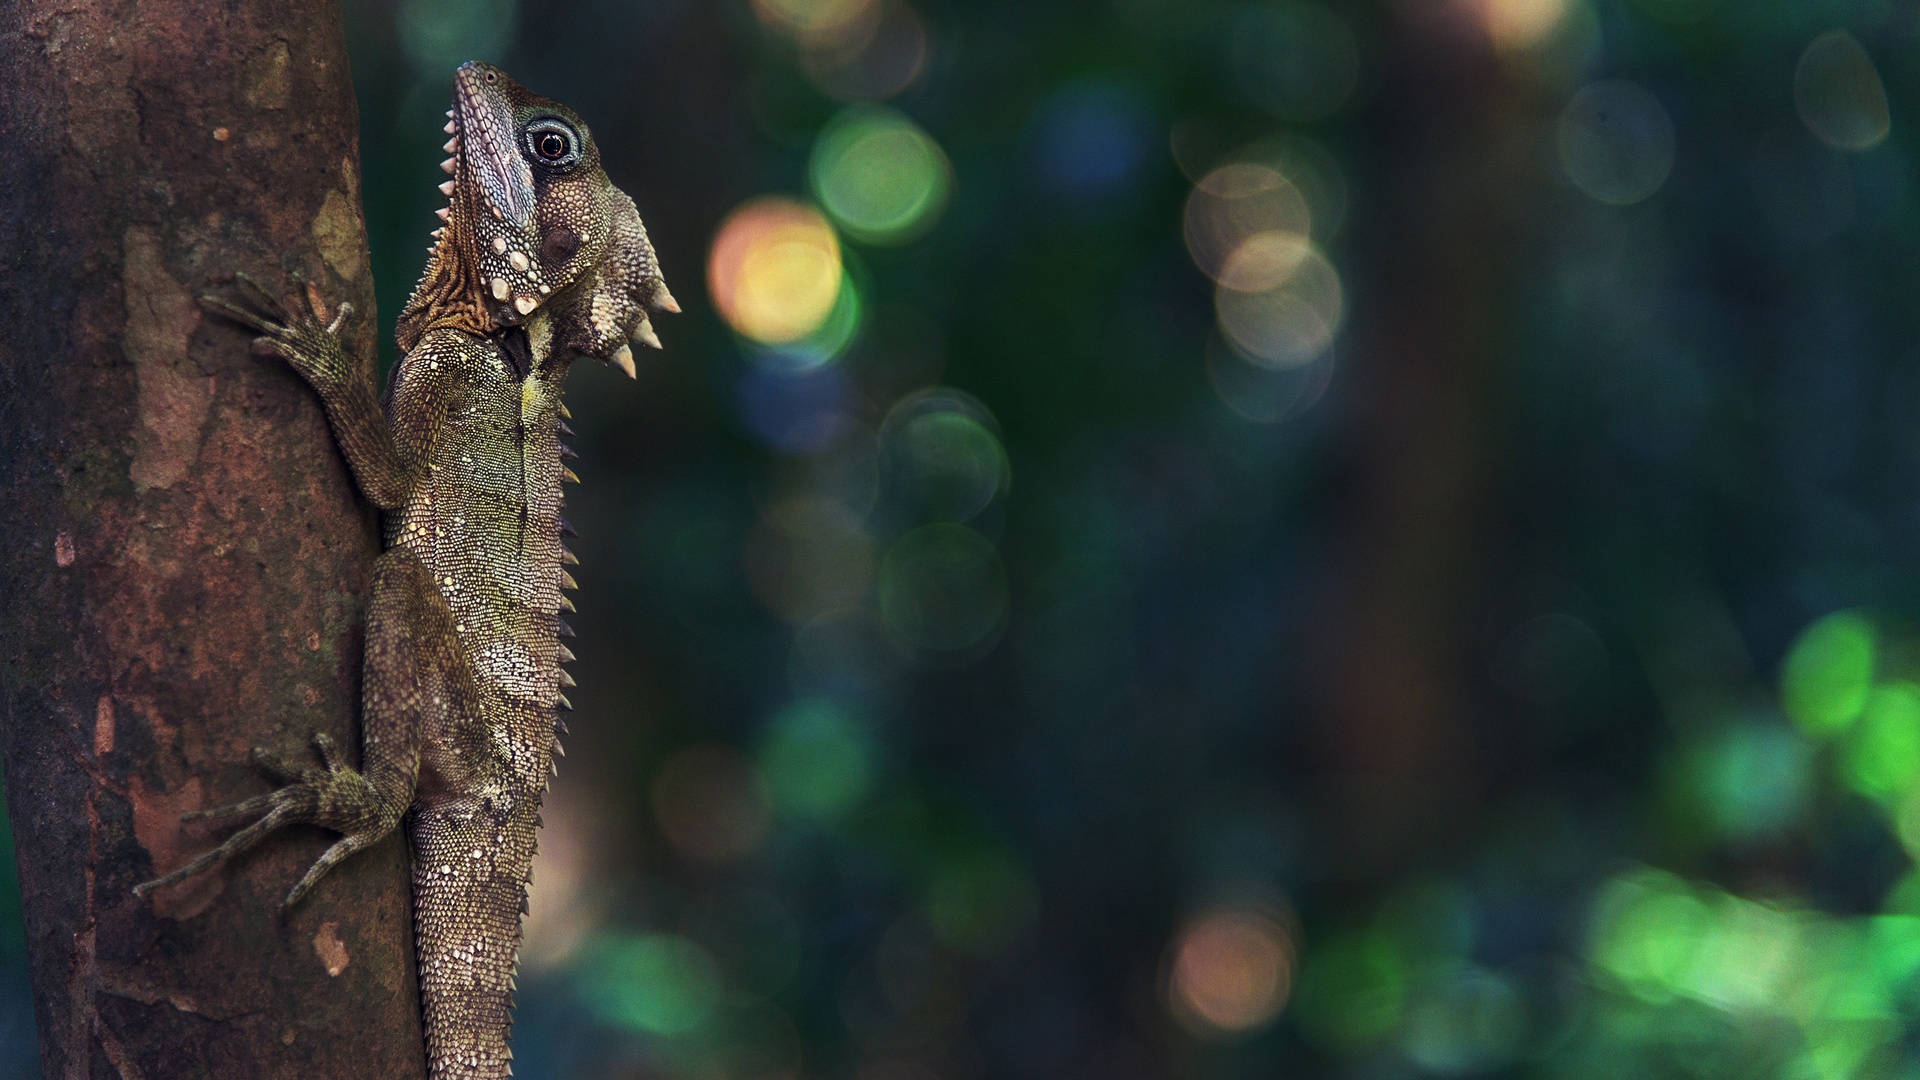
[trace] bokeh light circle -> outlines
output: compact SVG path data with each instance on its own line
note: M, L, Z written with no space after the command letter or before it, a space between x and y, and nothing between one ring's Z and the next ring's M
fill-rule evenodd
M1176 1016L1191 1030L1203 1036L1235 1035L1263 1027L1274 1019L1285 1006L1291 987L1294 958L1292 937L1277 919L1260 910L1235 908L1207 913L1191 921L1180 933L1174 946L1170 978L1170 994Z
M1318 941L1300 968L1291 1018L1309 1042L1341 1055L1351 1055L1379 1045L1400 1025L1406 1003L1408 974L1406 960L1390 929L1378 927L1367 930L1336 932Z
M875 245L900 244L919 236L932 226L945 206L951 187L951 168L939 144L904 115L873 105L847 109L824 129L815 142L809 166L811 184L822 206L851 237Z
M954 413L936 413L915 418L902 428L898 442L902 467L916 474L930 494L928 499L944 516L963 522L977 515L1005 488L1008 471L1005 453L994 434L972 418Z
M1240 293L1260 293L1279 288L1301 271L1305 263L1316 255L1312 243L1306 236L1296 233L1269 231L1250 235L1231 252L1222 266L1218 281L1223 288Z
M1341 233L1348 212L1350 196L1345 170L1332 152L1320 142L1294 132L1276 132L1244 144L1241 129L1217 118L1204 115L1176 120L1169 133L1169 148L1184 176L1217 195L1234 183L1234 173L1213 177L1217 171L1237 165L1269 170L1292 185L1305 204L1306 220L1275 220L1229 231L1229 241L1223 245L1230 251L1233 239L1263 229L1310 233L1315 240L1324 243ZM1258 183L1271 184L1270 180L1259 178Z
M839 290L826 318L810 333L799 339L780 344L746 343L745 354L758 367L778 374L799 375L835 362L844 356L859 336L867 321L866 285L860 264L843 249Z
M699 1030L711 1018L722 991L720 972L709 954L694 942L672 934L616 935L596 942L579 977L587 1000L602 1019L619 1026L657 1035L683 1035Z
M761 773L775 810L786 816L814 819L834 819L852 808L866 795L872 781L873 751L866 734L838 705L823 699L798 701L783 711L769 727L759 753Z
M797 38L802 45L812 49L846 48L871 35L879 14L880 0L752 0L753 10L765 26Z
M1858 611L1845 610L1825 616L1802 631L1782 663L1781 694L1786 713L1807 733L1817 738L1829 737L1848 728L1860 715L1871 697L1875 680L1878 631L1871 620Z
M1670 873L1648 869L1624 874L1602 889L1594 906L1589 950L1596 969L1623 990L1642 1001L1668 1007L1679 997L1731 1012L1811 1015L1818 1022L1831 1023L1837 1011L1880 995L1873 956L1887 948L1912 949L1914 923L1887 924L1877 948L1856 937L1838 919L1819 926L1822 918L1775 903L1752 901L1686 881Z
M898 95L919 80L927 70L932 45L926 22L906 0L880 0L874 17L854 23L854 32L839 34L823 45L815 37L799 56L801 67L824 94L839 101L880 101Z
M1592 84L1577 92L1563 112L1558 125L1558 153L1564 172L1578 189L1600 202L1623 206L1641 202L1659 190L1671 172L1675 157L1675 131L1667 110L1653 94L1633 82L1610 80Z
M714 241L709 261L709 287L714 304L731 327L745 338L766 345L784 345L800 341L819 331L833 313L841 292L843 272L839 242L832 227L817 210L787 198L771 197L753 200L734 211L723 223Z
M937 523L918 528L896 541L882 562L879 577L879 606L889 635L907 654L923 659L938 659L971 652L995 639L1004 625L1008 607L1008 583L996 549L983 536L959 524Z
M1187 248L1197 267L1218 282L1229 258L1252 236L1267 233L1312 236L1312 214L1307 200L1292 182L1271 166L1238 161L1213 170L1197 184L1186 205L1183 226Z
M1838 150L1855 151L1870 149L1885 140L1891 129L1889 104L1885 88L1875 64L1858 40L1842 29L1823 34L1808 45L1797 64L1794 79L1794 97L1797 113L1814 136Z
M1251 362L1280 370L1303 367L1322 356L1332 344L1344 318L1344 294L1338 271L1302 236L1266 232L1248 238L1223 264L1216 296L1216 311L1221 330Z
M1908 681L1897 681L1875 688L1842 749L1841 766L1846 782L1858 793L1896 805L1920 786L1920 687Z
M1402 1042L1409 1058L1428 1071L1446 1076L1485 1072L1510 1062L1519 1054L1527 1026L1526 1007L1513 987L1492 972L1465 965L1432 978L1409 1006Z
M1289 134L1258 143L1252 150L1267 156L1266 160L1300 192L1309 207L1311 235L1323 244L1339 234L1345 222L1349 201L1348 184L1343 170L1333 155L1320 143L1300 135Z
M1516 50L1532 48L1546 42L1564 22L1569 12L1569 0L1486 0L1484 15L1489 34L1496 46L1504 50Z
M404 50L422 70L438 72L469 60L498 61L512 39L519 4L514 0L402 0L395 14L395 31Z
M1335 366L1335 350L1329 350L1314 362L1302 367L1278 369L1264 362L1254 362L1223 337L1216 335L1208 343L1205 359L1209 381L1219 399L1229 410L1243 419L1258 424L1278 424L1300 416L1319 402L1330 384Z
M1815 789L1811 747L1800 733L1767 717L1731 725L1702 738L1689 749L1685 774L1687 787L1704 823L1728 842L1742 846L1782 835L1792 829L1803 819Z
M903 504L924 519L965 522L977 516L1008 490L1011 478L1009 463L990 412L972 396L944 387L917 392L897 402L882 425L877 439L891 492Z

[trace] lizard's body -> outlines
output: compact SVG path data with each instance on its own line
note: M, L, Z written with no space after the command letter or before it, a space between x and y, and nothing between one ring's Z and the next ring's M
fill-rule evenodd
M449 125L449 207L428 269L399 323L403 356L383 408L375 399L368 366L345 351L317 296L310 315L287 316L256 288L249 309L210 298L210 305L263 332L262 348L284 357L314 386L364 494L385 512L387 549L376 563L367 632L361 771L345 767L328 741L316 738L326 767L301 769L256 752L286 786L255 799L192 816L262 815L223 845L140 890L183 878L229 858L284 823L313 821L345 834L292 890L291 905L337 862L405 824L412 856L416 944L430 1074L465 1080L511 1075L507 1046L513 982L542 796L553 769L569 653L560 642L572 556L563 547L564 415L560 387L575 354L601 358L633 374L629 337L657 346L647 308L674 309L633 204L607 181L584 125L565 108L529 94L491 66L468 64L459 71Z

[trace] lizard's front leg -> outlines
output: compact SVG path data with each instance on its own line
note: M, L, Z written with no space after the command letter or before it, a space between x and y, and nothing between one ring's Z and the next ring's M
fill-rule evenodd
M218 296L201 297L204 306L261 334L254 342L255 352L281 357L312 386L324 406L336 439L364 494L373 505L387 511L401 506L418 480L418 456L396 440L375 392L372 365L351 354L339 331L354 309L344 301L330 319L317 289L298 281L306 310L290 311L244 273L234 277L239 302Z
M324 761L323 768L293 768L268 751L256 749L256 759L285 786L239 803L184 815L191 819L262 815L219 846L170 873L136 887L138 895L206 870L244 851L284 824L313 823L344 834L314 865L288 895L286 904L296 903L333 865L392 832L412 803L418 778L422 732L436 733L478 723L478 697L470 667L458 647L451 612L416 555L396 548L376 561L368 623L364 683L362 768L357 771L341 762L331 739L315 736Z

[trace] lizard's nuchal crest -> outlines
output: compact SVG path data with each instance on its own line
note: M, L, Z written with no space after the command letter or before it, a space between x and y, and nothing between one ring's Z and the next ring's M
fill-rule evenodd
M375 393L370 358L350 355L339 333L350 306L331 312L312 289L293 312L245 276L236 275L237 298L203 297L208 307L258 332L261 347L285 359L315 390L363 494L384 512L386 550L375 565L364 658L363 747L357 771L330 740L315 735L321 766L300 767L263 748L255 756L282 787L244 802L188 815L254 819L215 849L135 891L142 893L215 866L286 823L313 822L343 835L288 893L294 904L336 863L404 825L411 850L416 944L430 1075L464 1080L509 1076L514 979L542 800L565 727L570 599L563 485L574 480L561 386L574 357L591 357L636 375L630 341L660 347L649 311L677 311L633 202L607 180L588 126L568 108L527 91L490 64L460 67L448 116L443 207L427 267L397 323L402 357L384 401Z

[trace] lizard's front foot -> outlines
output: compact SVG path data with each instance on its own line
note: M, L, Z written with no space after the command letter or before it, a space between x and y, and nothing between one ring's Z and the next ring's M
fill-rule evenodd
M231 836L221 845L162 877L134 887L136 896L177 882L219 864L249 849L273 830L285 824L312 823L345 834L313 866L287 896L286 906L294 905L332 867L350 855L386 836L396 825L405 807L395 809L363 775L340 762L335 742L325 734L316 734L313 741L323 760L323 768L295 766L271 751L255 748L256 765L284 787L231 805L185 813L182 821L235 817L263 813L255 822Z
M200 303L210 310L262 334L252 342L255 353L282 357L311 383L340 385L352 376L354 366L340 336L340 329L353 310L351 303L342 302L329 320L326 305L317 288L296 277L295 281L304 300L306 310L289 313L288 308L246 274L236 273L234 279L238 302L216 295L201 296Z

